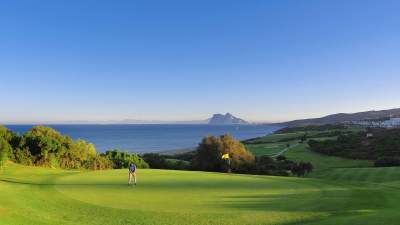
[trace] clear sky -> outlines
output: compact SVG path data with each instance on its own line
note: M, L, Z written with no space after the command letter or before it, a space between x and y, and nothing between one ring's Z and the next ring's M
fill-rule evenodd
M400 1L300 0L251 0L154 1L150 0L108 1L93 0L65 1L44 0L10 1L0 1L0 93L2 97L0 109L0 122L87 120L95 121L128 119L151 120L187 120L204 119L215 113L229 112L250 121L277 121L320 116L340 112L349 112L400 107Z

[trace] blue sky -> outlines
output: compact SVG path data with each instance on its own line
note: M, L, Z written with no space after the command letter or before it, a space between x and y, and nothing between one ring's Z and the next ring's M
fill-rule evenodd
M212 1L83 1L17 1L0 1L0 90L1 100L0 122L15 122L85 120L95 121L128 119L151 120L187 120L204 119L217 112L230 112L245 119L255 121L277 121L320 116L338 112L349 112L400 107L400 24L400 1L322 1L309 0L305 1L224 0Z

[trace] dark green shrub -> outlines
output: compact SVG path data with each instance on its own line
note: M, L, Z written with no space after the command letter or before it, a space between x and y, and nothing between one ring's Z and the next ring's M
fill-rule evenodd
M142 155L142 158L149 164L150 168L157 169L163 169L167 167L167 162L165 158L159 154L155 153L147 153Z
M291 170L292 174L300 177L304 176L309 173L312 172L313 168L313 165L311 163L307 162L308 163L302 162L299 163L294 165Z
M163 169L181 170L190 170L191 168L190 162L182 160L170 159L165 159L165 167Z
M149 168L149 164L142 158L138 155L133 153L128 153L127 151L113 150L109 150L111 151L107 151L101 155L111 161L113 165L113 168L118 169L124 168L128 168L131 163L135 164L137 168Z
M285 159L287 158L283 155L279 155L276 159L276 160L281 161L287 160Z
M389 167L400 166L400 158L398 157L381 157L377 159L374 164L377 167Z

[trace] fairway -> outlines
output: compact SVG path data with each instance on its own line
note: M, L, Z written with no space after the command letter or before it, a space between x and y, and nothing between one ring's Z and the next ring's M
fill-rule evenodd
M287 143L273 143L269 144L250 144L246 145L246 148L250 151L256 156L265 155L271 156L271 157L276 155L283 151L283 150L287 148ZM296 144L296 142L292 142L294 143L288 143L291 144Z
M333 156L329 156L314 152L309 149L308 144L303 143L296 146L292 148L284 154L287 158L291 160L298 161L311 162L314 167L314 171L311 175L319 171L323 170L324 172L333 168L346 168L369 167L373 167L373 162L366 160L355 160L338 157Z
M400 217L395 211L399 209L400 196L397 192L398 185L394 182L389 185L374 185L367 183L362 186L350 183L326 180L226 174L183 171L153 170L140 170L139 175L139 184L135 187L127 187L126 182L126 170L95 171L97 172L64 171L55 169L33 168L10 164L0 173L0 224L341 224L345 223L358 224L376 224L385 217L387 224L394 224ZM391 181L390 177L393 173L393 180L399 176L392 168L385 181Z

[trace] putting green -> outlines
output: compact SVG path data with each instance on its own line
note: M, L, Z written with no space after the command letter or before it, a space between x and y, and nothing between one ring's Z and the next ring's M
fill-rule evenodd
M349 224L379 224L384 219L386 225L394 224L400 217L396 212L399 208L400 195L395 184L391 186L366 184L362 185L325 180L243 175L232 175L215 173L157 170L140 170L138 174L138 187L127 187L127 174L125 170L117 170L85 172L25 167L10 163L0 174L0 224Z

